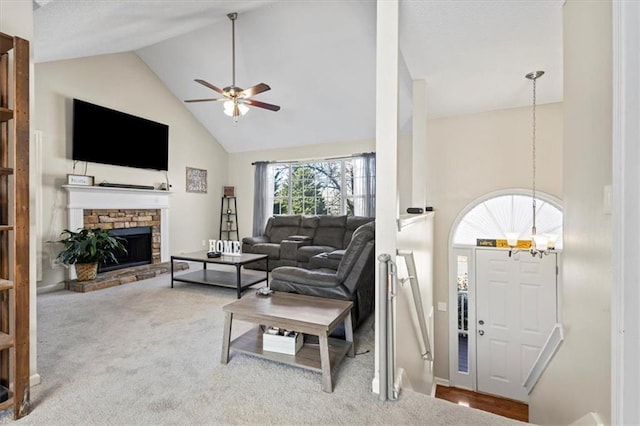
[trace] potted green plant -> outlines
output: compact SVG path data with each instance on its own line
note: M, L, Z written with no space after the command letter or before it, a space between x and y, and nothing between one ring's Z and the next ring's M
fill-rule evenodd
M99 228L83 228L76 232L66 229L61 233L61 239L54 242L63 244L64 248L57 256L64 264L75 266L78 281L84 281L96 278L98 264L108 261L118 263L116 255L120 253L126 253L126 249L123 243L125 241L123 238L110 235L107 230Z

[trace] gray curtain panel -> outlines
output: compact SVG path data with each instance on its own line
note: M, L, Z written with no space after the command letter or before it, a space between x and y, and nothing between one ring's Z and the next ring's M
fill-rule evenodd
M376 178L376 158L375 153L366 153L353 159L354 169L354 214L358 216L375 217L375 198L376 188L375 184Z
M270 189L268 184L269 180L268 173L268 162L255 162L254 187L254 200L252 236L262 235L264 231L267 218L271 210L269 203L269 199L268 190Z

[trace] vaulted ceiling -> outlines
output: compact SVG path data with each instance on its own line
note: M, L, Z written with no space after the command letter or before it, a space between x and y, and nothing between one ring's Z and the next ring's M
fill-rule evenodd
M371 0L301 1L241 1L223 0L201 1L160 0L103 1L35 0L34 5L35 61L42 62L133 50L179 99L215 97L215 93L193 81L198 77L223 88L231 83L231 23L225 14L239 12L236 24L236 69L238 86L245 88L261 82L269 84L273 90L257 95L256 99L282 106L276 113L254 108L236 123L224 114L220 102L184 104L229 152L374 138L375 131L376 2ZM401 52L400 119L405 128L410 128L411 79L425 79L428 89L428 117L440 117L531 105L531 83L523 77L527 72L541 69L548 73L538 82L538 103L562 101L562 0L480 0L474 1L452 0L400 1L400 46Z

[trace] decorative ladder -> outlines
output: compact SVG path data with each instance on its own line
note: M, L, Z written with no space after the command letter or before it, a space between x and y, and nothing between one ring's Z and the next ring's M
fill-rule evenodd
M9 393L0 404L0 410L13 409L14 419L19 419L30 412L29 328L29 131L29 41L0 33L0 383Z
M239 241L239 235L237 211L236 196L226 196L222 197L221 204L219 238L221 240L232 240ZM226 224L226 229L223 228L223 224ZM235 233L235 240L233 237ZM226 202L226 208L225 205L225 200Z

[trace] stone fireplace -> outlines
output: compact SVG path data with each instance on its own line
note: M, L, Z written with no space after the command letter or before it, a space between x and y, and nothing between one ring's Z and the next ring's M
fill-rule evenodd
M87 228L100 228L108 230L110 234L118 236L127 241L128 253L118 257L118 264L101 267L100 272L151 263L161 263L161 244L160 213L159 209L84 209L83 214L83 226Z
M92 186L63 185L68 194L68 229L75 230L84 227L98 227L126 234L131 234L130 230L136 228L150 228L151 233L150 238L151 250L149 263L158 263L170 261L169 250L168 217L169 197L170 193L166 191L139 189ZM75 271L71 267L69 279L75 279ZM131 263L142 262L138 260Z

